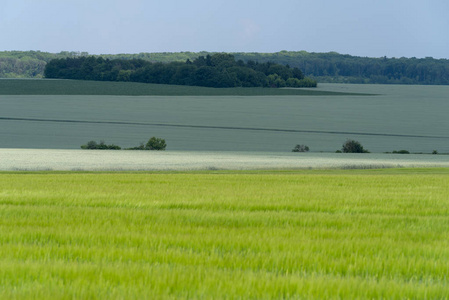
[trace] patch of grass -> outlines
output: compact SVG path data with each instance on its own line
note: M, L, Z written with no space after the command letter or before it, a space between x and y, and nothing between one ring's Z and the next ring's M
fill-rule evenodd
M345 93L316 90L310 88L298 89L253 88L213 88L189 86L138 83L130 82L113 82L91 81L72 80L36 79L0 79L0 95L118 95L143 96L147 95L168 96L247 96L280 95L305 95L309 96L338 95L364 95L366 94Z
M449 169L375 170L256 172L126 173L74 173L68 172L0 173L0 298L149 298L250 298L444 298L449 292L449 243L447 239L449 204Z

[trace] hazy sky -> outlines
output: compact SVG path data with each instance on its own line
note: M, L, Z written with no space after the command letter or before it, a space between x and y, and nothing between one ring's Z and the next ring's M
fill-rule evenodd
M157 0L0 0L0 50L38 50L51 52L70 51L84 51L94 54L136 53L143 52L213 51L234 52L276 52L281 50L319 52L335 51L344 54L375 57L422 57L449 58L449 0L443 0L274 0Z

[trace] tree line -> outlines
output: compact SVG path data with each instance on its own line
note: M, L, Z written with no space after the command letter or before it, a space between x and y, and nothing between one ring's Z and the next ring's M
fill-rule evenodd
M73 57L87 54L88 53L70 52L61 52L57 54L38 51L5 51L0 53L0 78L42 78L46 64L53 59L58 58Z
M146 144L141 143L139 146L129 148L125 148L125 150L156 150L158 151L165 150L167 145L165 139L159 138L153 136ZM88 150L119 150L123 149L119 146L114 144L107 144L103 141L97 142L93 140L92 140L87 143L88 144L81 145L81 149Z
M418 58L414 57L410 58L390 58L384 57L376 58L362 57L347 55L343 55L335 52L323 53L310 53L303 51L296 52L283 51L276 53L235 53L236 59L249 59L256 60L260 62L273 61L283 64L289 64L290 66L300 68L306 76L310 76L321 82L356 83L402 84L449 85L449 59L435 59L430 57L422 58Z
M375 58L353 56L334 52L324 53L311 53L304 51L283 51L274 53L232 53L237 61L241 60L246 63L250 61L261 63L272 62L277 64L288 65L292 68L299 68L305 76L310 77L320 82L363 83L406 84L449 84L449 59L419 58L389 58L385 57ZM0 78L43 78L45 65L53 59L86 57L90 55L86 52L69 52L51 53L36 51L5 51L0 53ZM192 61L201 56L213 55L215 53L201 52L182 52L168 53L146 53L130 54L98 55L94 57L113 60L141 60L155 63L160 62L164 63Z
M232 54L217 53L212 55L200 56L192 61L188 58L185 62L155 63L140 59L104 59L103 57L85 56L71 58L53 59L45 67L44 74L45 78L54 78L107 81L125 81L149 83L199 86L220 88L237 87L316 87L316 81L305 77L300 69L269 62L260 63L253 61L236 60Z

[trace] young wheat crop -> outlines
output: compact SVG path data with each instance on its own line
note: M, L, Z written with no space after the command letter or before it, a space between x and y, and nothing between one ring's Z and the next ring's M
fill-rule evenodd
M142 173L0 173L0 298L223 298L444 298L448 295L449 247L447 236L449 205L449 173L447 169L377 170L258 172Z

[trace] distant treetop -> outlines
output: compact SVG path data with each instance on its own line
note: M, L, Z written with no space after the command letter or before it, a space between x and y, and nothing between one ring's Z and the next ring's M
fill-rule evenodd
M102 57L88 56L70 57L51 60L45 67L44 74L46 78L52 78L109 81L127 81L149 83L200 86L221 88L232 87L316 87L316 81L309 78L305 78L300 69L270 62L261 63L250 60L246 62L242 60L236 61L233 55L224 53L217 53L212 55L200 56L193 60L188 59L184 62L156 63L141 59L106 59Z
M304 51L282 51L274 53L259 53L255 52L249 53L231 53L237 62L241 60L245 63L254 62L261 64L270 62L276 64L285 65L302 70L304 76L312 78L320 82L349 83L414 84L432 84L449 85L449 59L419 58L414 57L410 58L395 58L381 57L377 58L353 56L346 54L340 54L336 52L320 53L311 53ZM37 51L2 51L0 55L0 78L43 78L45 65L53 59L77 58L90 56L87 52L73 52L65 51L58 53L52 53ZM193 63L199 57L213 56L219 53L197 52L163 52L158 53L116 54L95 55L96 58L100 57L111 60L140 60L154 63L189 62Z

